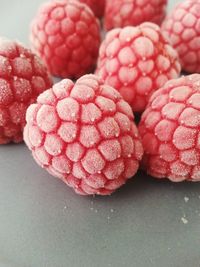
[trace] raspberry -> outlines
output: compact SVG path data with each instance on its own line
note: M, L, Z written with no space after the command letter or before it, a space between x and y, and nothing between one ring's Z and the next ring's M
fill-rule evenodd
M162 178L166 177L175 182L186 180L195 181L200 181L200 129L200 74L192 74L194 75L187 76L174 80L168 81L163 87L153 94L139 124L139 131L142 138L145 154L143 160L143 166L149 174L158 178Z
M144 23L137 27L129 26L122 29L114 29L107 33L106 38L101 45L99 55L98 64L96 72L108 85L112 86L119 91L127 102L131 105L134 112L140 112L144 110L151 94L165 83L169 79L178 77L180 70L180 66L176 52L164 38L158 26L152 23Z
M106 4L105 15L105 27L108 31L113 28L121 27L121 28L129 25L136 26L142 23L147 21L155 23L160 25L164 18L166 13L167 0L107 0Z
M20 44L0 37L0 144L5 144L11 142L17 143L22 141L23 138L22 133L25 122L25 113L28 106L35 101L38 95L52 85L52 82L48 74L46 69L38 57L34 55L31 51L25 48Z
M200 1L194 0L186 0L181 3L175 7L171 14L167 17L162 26L162 30L170 40L172 44L177 51L180 57L181 64L183 69L184 70L190 73L196 72L200 73Z
M78 0L81 2L86 4L91 8L95 15L96 16L99 18L103 17L104 13L105 5L105 0Z
M66 0L62 1L57 0L44 4L41 8L32 23L31 28L31 42L34 49L41 57L44 61L52 74L60 77L77 78L86 73L92 71L96 63L100 41L100 28L98 20L88 6L77 1Z
M33 155L38 164L46 169L53 175L62 179L65 183L74 188L77 193L82 194L96 194L105 195L110 194L119 187L126 182L126 180L135 174L138 168L139 161L142 157L143 151L138 131L133 121L134 118L130 107L116 90L109 86L104 84L99 78L92 74L83 76L75 84L70 80L66 79L58 83L38 97L37 103L30 106L27 112L27 124L25 128L24 135L25 140Z

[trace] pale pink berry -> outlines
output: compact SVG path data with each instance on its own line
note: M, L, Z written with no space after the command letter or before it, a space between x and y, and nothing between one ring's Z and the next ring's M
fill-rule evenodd
M174 80L168 81L163 87L153 94L139 124L139 131L141 135L145 153L143 159L143 168L151 175L157 178L168 178L175 182L186 180L193 181L200 181L200 108L200 74L192 74L194 75L187 76Z
M177 53L176 52L163 36L158 25L151 23L144 23L136 27L128 26L121 29L115 29L108 32L105 39L101 45L96 73L104 80L106 84L112 86L119 91L124 98L131 106L134 112L142 112L146 107L148 100L152 93L163 85L167 80L178 77L180 73L180 66Z
M105 195L110 194L118 188L137 172L138 166L143 153L143 149L141 143L135 123L131 108L122 98L116 90L109 86L104 84L97 76L91 74L83 76L75 84L70 80L66 79L56 84L38 97L37 103L30 106L26 114L27 122L24 134L25 141L39 165L45 168L53 175L63 180L65 183L74 188L77 193L82 194L96 194Z
M184 71L191 73L195 72L200 73L200 1L194 0L186 0L178 4L165 20L162 26L163 33L170 39L171 43L177 51L180 57L181 64Z

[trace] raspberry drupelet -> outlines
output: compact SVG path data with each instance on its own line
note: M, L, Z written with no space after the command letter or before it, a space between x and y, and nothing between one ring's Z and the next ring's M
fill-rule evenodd
M193 75L182 77L178 79L169 81L160 89L153 94L139 124L139 130L142 140L144 149L143 168L151 175L158 178L168 178L172 181L177 182L185 180L194 181L200 181L200 74L193 74Z
M177 5L174 9L169 15L164 22L162 26L163 33L165 33L168 37L174 47L178 52L183 70L190 73L200 73L200 1L194 0L186 0Z
M56 0L44 4L39 10L31 25L31 43L33 48L45 62L49 70L53 75L64 78L70 78L74 79L92 71L95 67L100 41L100 27L99 22L89 7L85 4L71 0L64 0L62 1Z
M148 100L152 93L163 85L167 80L178 77L180 73L180 65L177 53L167 41L162 34L160 27L152 23L144 23L136 27L130 26L120 29L115 29L108 32L105 39L102 43L100 48L96 74L100 76L108 85L112 86L119 91L124 98L131 106L134 112L142 112L146 107Z
M104 84L97 76L90 74L82 77L74 84L71 80L67 79L61 81L45 92L38 97L37 103L30 106L26 113L27 124L25 128L24 135L25 141L38 164L43 167L53 175L61 179L75 190L79 194L86 195L95 194L106 195L110 194L122 185L137 172L139 163L143 154L143 150L137 128L134 122L134 117L130 106L123 100L121 96L116 90L109 86Z
M0 144L6 144L11 142L20 143L23 139L23 134L22 134L25 123L25 116L26 110L30 104L34 102L39 94L52 86L52 81L46 68L37 56L17 42L11 41L5 38L0 38Z
M91 8L95 15L96 16L99 18L102 18L104 16L105 2L107 0L78 0L81 2L86 4Z
M105 13L105 28L108 30L115 28L129 26L129 25L136 26L144 22L152 22L160 25L164 18L166 13L167 0L107 0L106 4Z

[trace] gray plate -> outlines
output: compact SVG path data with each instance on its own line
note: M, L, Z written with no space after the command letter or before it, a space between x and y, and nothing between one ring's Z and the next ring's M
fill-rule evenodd
M0 267L99 267L106 266L123 267L200 267L200 183L186 183L174 184L170 182L155 180L140 173L114 194L108 197L82 197L75 194L72 190L37 166L25 145L0 146ZM16 38L23 42L28 43L28 25L38 6L40 0L29 1L21 0L8 1L0 0L0 34L12 38Z

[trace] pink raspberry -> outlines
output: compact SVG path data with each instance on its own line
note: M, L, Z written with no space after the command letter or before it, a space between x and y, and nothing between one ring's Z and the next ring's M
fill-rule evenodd
M11 142L17 143L22 141L23 138L22 133L25 122L25 113L28 106L35 101L38 95L52 85L52 82L46 69L38 57L34 55L31 51L25 48L21 44L6 39L0 38L0 144L5 144Z
M107 0L106 4L105 15L105 29L109 30L113 28L124 27L129 25L136 26L142 23L147 21L156 23L156 24L160 25L164 18L166 13L167 0Z
M98 20L94 15L90 8L83 4L77 1L69 0L61 1L57 0L44 4L41 8L33 21L31 27L31 42L34 49L41 57L43 59L51 73L56 76L63 77L77 78L86 73L92 71L96 63L100 41L100 28Z
M133 120L134 118L130 107L116 90L106 85L97 77L93 74L82 76L75 84L70 80L66 79L58 83L38 97L37 103L30 106L27 112L27 124L25 128L24 137L26 142L38 164L46 169L53 175L63 180L65 183L74 188L77 193L82 194L96 194L105 195L110 194L126 182L126 180L135 174L138 168L139 161L143 155L143 150L138 132Z
M196 72L200 73L200 1L194 0L186 0L177 5L170 15L167 17L162 26L163 31L170 40L172 44L179 54L182 67L185 71L192 73Z
M104 14L105 4L105 0L78 0L81 2L86 4L91 8L95 15L96 16L99 18L102 18Z
M186 180L195 181L200 181L200 129L200 74L192 74L194 75L187 76L174 80L168 81L163 87L153 94L139 124L139 131L141 135L145 153L143 160L144 167L150 175L158 178L162 178L166 177L175 182Z
M108 85L112 86L119 91L127 102L131 105L134 112L140 112L144 110L147 104L148 100L152 93L163 85L169 79L178 77L180 73L180 66L176 52L164 38L158 26L152 23L144 23L136 27L128 26L122 29L115 29L109 32L101 45L99 55L98 64L96 72Z

